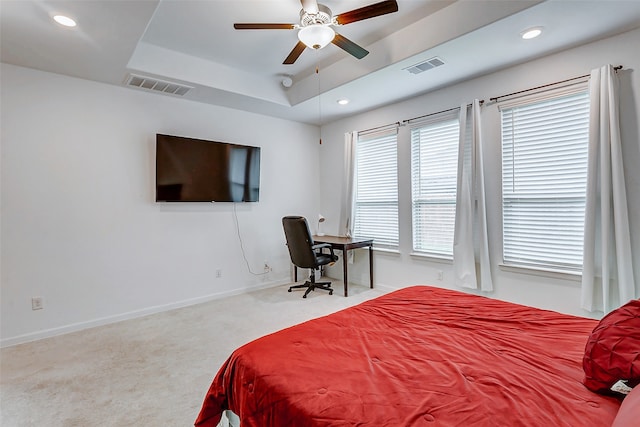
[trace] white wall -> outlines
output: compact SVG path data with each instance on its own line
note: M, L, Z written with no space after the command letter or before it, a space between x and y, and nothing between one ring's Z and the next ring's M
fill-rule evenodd
M640 43L640 29L631 32L546 57L518 66L503 70L399 103L323 126L323 144L321 148L321 180L323 187L320 209L327 218L325 229L328 233L337 233L342 180L344 132L367 129L455 107L477 98L487 100L493 97L586 74L591 70L606 64L624 65L624 71L619 72L621 83L621 121L627 190L631 228L637 296L640 296L640 166L639 118L640 112L640 59L637 47ZM531 274L523 271L508 271L497 266L501 261L501 178L500 174L501 146L498 108L494 105L483 107L482 115L485 152L490 246L495 291L490 296L501 299L573 314L598 317L600 313L588 313L580 308L580 281ZM399 149L400 254L376 252L374 274L376 283L394 287L402 287L415 284L428 284L452 288L452 263L437 262L410 256L411 246L410 144L408 127L401 127L398 135ZM365 283L368 279L366 254L359 254L355 266L351 268L355 280ZM341 277L341 268L338 263L331 272L332 277ZM443 271L443 281L438 280L438 271ZM416 78L428 78L429 73L425 72Z
M110 322L287 281L291 270L279 219L286 214L301 214L313 219L321 211L327 218L322 230L337 234L342 186L343 135L346 131L370 128L457 106L474 98L484 99L579 75L607 63L625 65L621 77L621 114L636 285L640 296L640 75L640 59L636 47L640 41L640 29L625 34L563 52L324 126L322 130L323 144L319 147L317 128L302 124L3 64L1 70L1 232L0 345L8 345ZM164 133L262 146L261 202L235 205L249 264L254 271L261 272L265 259L275 268L268 276L254 276L246 270L235 228L233 204L159 204L154 202L154 133ZM495 291L492 297L580 315L590 315L579 308L579 282L502 270L498 265L501 258L500 223L500 140L496 106L483 107L483 116L491 243ZM408 128L399 129L401 247L399 254L375 253L376 284L399 287L420 283L451 287L451 264L411 257L409 150ZM364 284L368 281L366 254L357 254L351 277ZM31 311L32 296L44 297L44 310ZM323 183L319 200L307 190ZM341 266L336 264L332 276L341 277ZM444 271L444 281L438 281L438 271ZM320 156L319 165L307 160ZM222 269L222 278L214 277L217 269Z
M2 254L1 285L1 345L7 345L189 304L251 288L286 282L290 276L290 264L280 220L286 214L317 215L317 200L308 189L319 186L319 166L307 160L319 157L318 127L179 99L2 64L1 85L2 200L1 209ZM238 221L248 261L254 272L262 272L265 259L275 269L265 277L249 274L240 250L231 203L212 204L202 203L161 204L154 202L155 134L160 133L262 146L260 203L236 204ZM44 310L31 311L31 297L44 297ZM217 269L222 270L222 278L215 278Z

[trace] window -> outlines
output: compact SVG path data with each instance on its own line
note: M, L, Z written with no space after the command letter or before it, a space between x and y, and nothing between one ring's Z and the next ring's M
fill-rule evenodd
M359 134L356 147L355 194L355 209L354 236L373 238L376 244L389 247L397 247L399 238L398 225L398 192L397 169L397 130L394 126L392 131L377 132L372 134Z
M455 220L459 131L459 120L456 113L437 116L429 123L424 124L411 130L411 163L413 251L452 258Z
M503 259L505 264L518 265L569 272L582 270L583 240L587 174L588 131L589 125L589 97L583 84L579 90L545 99L501 108L502 126Z

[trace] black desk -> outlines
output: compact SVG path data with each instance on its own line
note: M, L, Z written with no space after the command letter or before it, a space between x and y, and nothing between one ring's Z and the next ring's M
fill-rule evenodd
M370 288L373 288L373 239L360 239L336 236L328 236L330 235L318 236L313 235L314 243L327 243L331 245L334 250L342 250L344 286L344 297L348 296L348 265L347 254L348 250L363 248L368 248L369 252L369 262L370 284ZM294 281L297 281L297 268L294 267Z

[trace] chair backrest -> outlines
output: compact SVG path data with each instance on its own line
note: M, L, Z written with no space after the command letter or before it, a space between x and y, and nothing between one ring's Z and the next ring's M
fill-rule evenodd
M303 268L317 268L316 256L312 247L314 243L307 221L303 216L287 216L282 219L283 226L288 248L292 263L298 267Z

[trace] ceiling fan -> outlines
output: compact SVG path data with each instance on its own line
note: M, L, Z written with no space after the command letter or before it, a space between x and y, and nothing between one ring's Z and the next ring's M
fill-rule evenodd
M282 29L293 30L297 28L299 41L282 64L292 65L307 47L314 49L320 49L331 43L339 47L358 59L365 57L370 52L335 31L332 27L343 25L391 13L398 11L397 0L387 0L334 16L328 7L313 0L300 0L302 5L300 13L300 24L258 23L234 23L234 29L241 30Z

